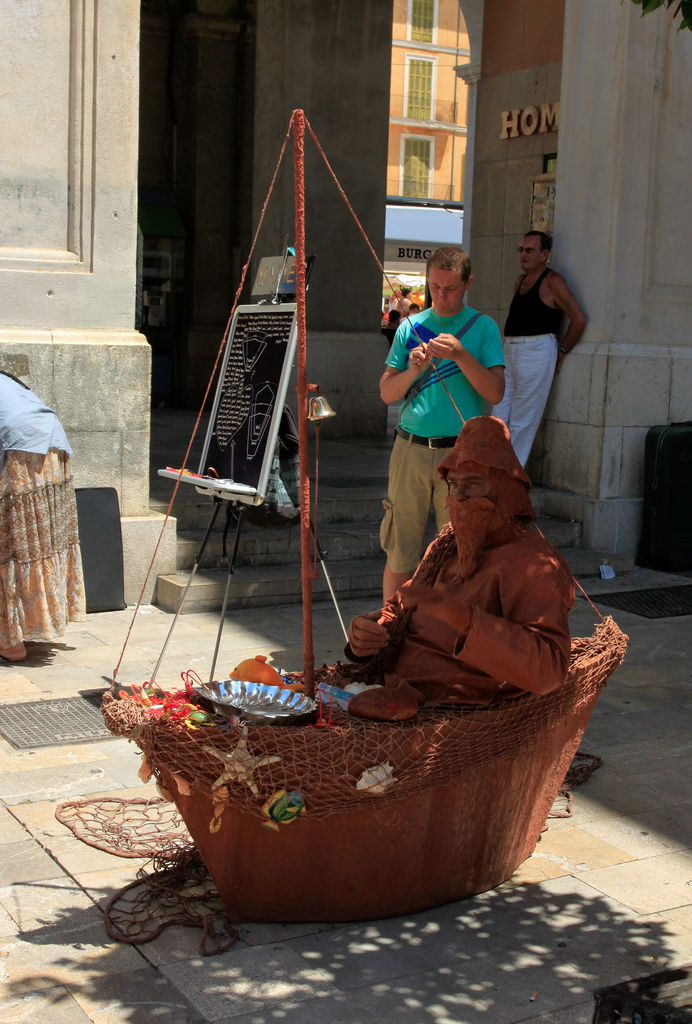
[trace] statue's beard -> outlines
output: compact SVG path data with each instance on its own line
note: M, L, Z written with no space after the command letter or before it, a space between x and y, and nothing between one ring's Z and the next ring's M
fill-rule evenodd
M448 508L456 542L458 561L458 578L463 580L473 575L478 567L482 546L488 534L490 525L497 512L497 507L486 497L474 497L462 501L448 500Z

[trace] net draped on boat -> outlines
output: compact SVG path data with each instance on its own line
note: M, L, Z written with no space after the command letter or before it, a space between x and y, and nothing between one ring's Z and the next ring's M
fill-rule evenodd
M570 665L565 683L548 695L526 694L485 708L454 705L423 706L414 720L397 723L374 723L355 718L335 707L322 711L329 725L246 725L241 728L231 720L220 720L218 727L189 729L184 723L147 717L146 710L136 700L105 695L101 712L110 731L136 742L157 778L166 771L183 792L211 792L216 803L233 806L263 817L267 803L280 791L301 793L310 818L321 818L362 805L391 800L443 784L459 773L481 772L493 760L510 756L541 742L547 731L558 727L582 705L593 701L624 657L628 640L611 617L605 618L590 637L573 639ZM337 663L319 670L315 680L340 685L359 677L358 666ZM383 790L356 787L364 772L380 765L389 765L394 781Z

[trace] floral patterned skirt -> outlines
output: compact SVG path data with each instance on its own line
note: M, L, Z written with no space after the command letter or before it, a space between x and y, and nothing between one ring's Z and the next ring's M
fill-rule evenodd
M47 455L18 451L6 451L0 478L0 648L12 647L24 640L45 640L60 637L69 621L85 618L85 593L78 533L76 502L70 460L65 452L50 450Z

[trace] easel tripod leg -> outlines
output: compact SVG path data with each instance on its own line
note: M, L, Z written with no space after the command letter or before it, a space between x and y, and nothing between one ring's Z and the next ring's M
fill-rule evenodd
M348 636L332 584L326 566L323 553L318 542L313 521L310 519L310 527L316 547L317 553L327 584L346 642L348 643Z
M192 569L180 602L164 642L157 662L151 677L152 683L156 680L168 643L180 615L191 585L196 573L213 528L217 516L221 505L221 499L213 497L214 505L212 515L199 549L195 557Z
M238 549L241 530L243 513L244 509L242 505L237 505L237 517L233 553L228 568L228 572L220 616L219 624L214 652L210 670L209 683L213 682L215 670L228 601L231 581L232 576L234 572ZM231 506L227 510L227 515L230 515Z

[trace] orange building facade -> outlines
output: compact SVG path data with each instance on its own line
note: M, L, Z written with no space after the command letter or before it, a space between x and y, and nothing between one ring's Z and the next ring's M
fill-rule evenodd
M394 0L387 187L387 196L416 201L434 201L442 203L463 203L466 142L467 87L455 72L455 67L468 61L469 45L465 23L457 0Z

